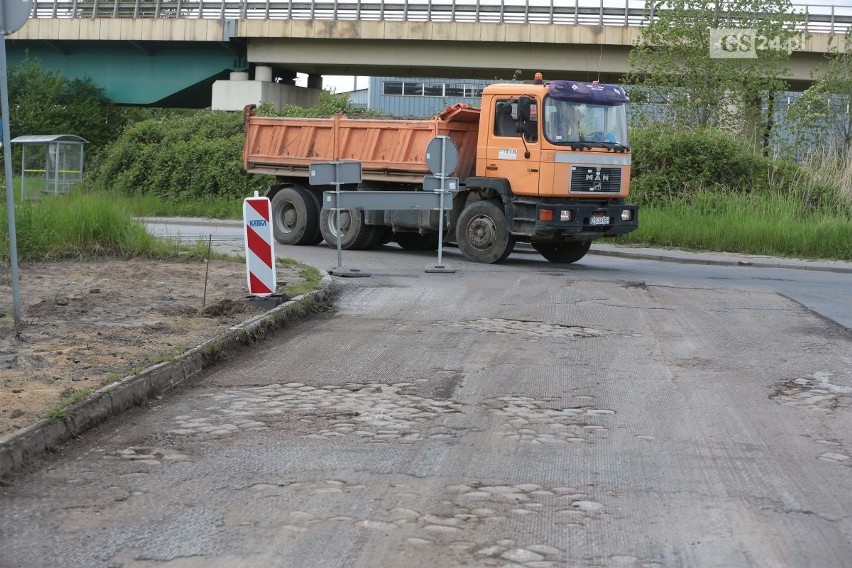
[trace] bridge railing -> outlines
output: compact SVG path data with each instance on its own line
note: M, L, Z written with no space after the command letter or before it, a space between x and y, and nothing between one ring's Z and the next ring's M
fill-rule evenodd
M439 22L523 23L538 24L575 24L599 26L641 26L655 16L646 10L644 0L523 0L239 0L34 0L32 18L150 18L249 19L336 20ZM852 26L852 6L794 4L794 11L805 16L797 27L804 31L830 33L842 33Z

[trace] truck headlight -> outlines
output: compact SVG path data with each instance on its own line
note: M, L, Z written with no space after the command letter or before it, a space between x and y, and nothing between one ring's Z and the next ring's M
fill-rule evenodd
M632 210L627 209L623 209L621 213L621 220L624 221L631 221L633 217L633 214Z
M574 215L572 210L561 210L560 213L560 221L567 222L573 221Z

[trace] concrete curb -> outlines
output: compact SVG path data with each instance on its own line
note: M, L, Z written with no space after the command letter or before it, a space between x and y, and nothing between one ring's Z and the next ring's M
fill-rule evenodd
M638 260L649 260L673 263L702 265L802 270L852 274L852 263L843 261L823 260L804 260L731 253L701 252L684 251L677 249L636 248L614 245L610 245L595 243L589 251L587 255L604 256ZM520 243L515 247L518 252L538 254L532 246L526 243Z
M230 328L227 332L188 351L175 360L156 364L136 374L104 387L66 409L64 418L43 419L32 425L0 437L0 480L40 456L110 418L174 388L213 366L222 359L268 337L271 333L305 317L318 310L334 296L330 276L322 270L323 276L318 289L290 300L271 310Z
M600 256L608 256L631 259L651 260L674 263L704 265L786 269L831 272L852 274L852 265L844 266L834 260L835 264L820 263L820 261L789 261L779 258L752 257L744 256L740 258L708 258L696 252L693 257L688 253L667 252L663 249L659 249L652 252L634 252L627 249L610 249L604 250L592 248L588 253Z

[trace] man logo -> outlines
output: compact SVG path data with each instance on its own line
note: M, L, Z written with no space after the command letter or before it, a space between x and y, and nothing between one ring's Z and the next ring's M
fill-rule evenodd
M586 173L586 181L596 182L596 185L599 189L601 182L609 182L610 175L607 173L601 174L600 168L595 169L588 169Z

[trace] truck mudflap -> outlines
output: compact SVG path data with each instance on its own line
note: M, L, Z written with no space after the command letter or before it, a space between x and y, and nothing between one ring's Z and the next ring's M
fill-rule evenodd
M536 204L535 221L531 237L537 240L560 239L566 237L585 239L626 234L638 229L638 206L616 202L594 203L563 202L559 203L540 202Z

